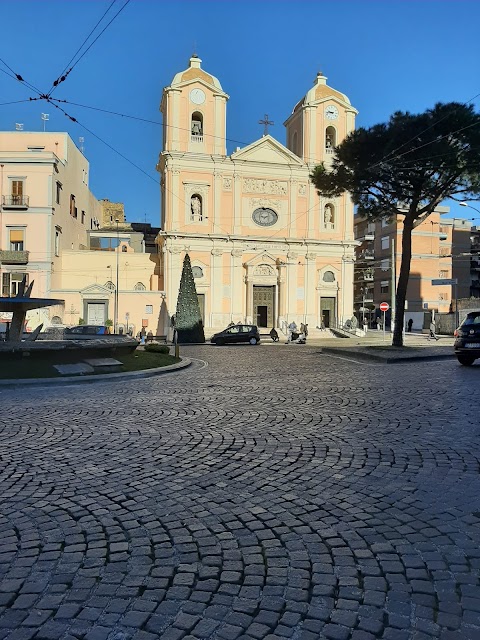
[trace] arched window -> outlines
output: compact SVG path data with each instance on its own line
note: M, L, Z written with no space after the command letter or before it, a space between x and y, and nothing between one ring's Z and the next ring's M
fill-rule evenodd
M203 271L201 267L197 266L193 266L192 269L192 271L194 279L201 278L204 276Z
M198 194L193 194L191 197L191 221L203 221L203 206L202 197Z
M62 324L62 320L60 316L53 316L51 320L52 325L58 325Z
M331 271L325 271L323 277L323 281L326 282L334 282L335 280L335 276L333 272Z
M298 143L298 136L296 130L293 135L292 144L292 152L298 155L297 143Z
M193 112L191 119L191 138L193 142L203 142L203 115L199 112Z
M107 281L104 286L111 291L115 291L115 286L112 281Z
M134 290L137 291L145 291L146 289L145 285L141 282L137 282L135 286L134 285Z
M329 229L333 229L335 225L335 212L333 204L329 203L324 206L324 224L325 228Z
M333 153L336 145L336 131L333 126L329 126L326 128L325 139L325 145L327 153Z

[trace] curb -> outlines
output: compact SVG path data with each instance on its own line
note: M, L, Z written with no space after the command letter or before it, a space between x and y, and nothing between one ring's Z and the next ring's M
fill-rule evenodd
M345 349L330 347L322 347L321 351L326 354L347 356L351 358L366 361L372 361L387 364L394 364L398 363L416 361L439 360L450 359L455 357L455 353L423 355L407 355L400 357L393 357L383 356L376 354L370 354L362 352L354 351L350 349Z
M10 379L4 380L0 380L0 387L46 385L53 386L69 384L84 384L109 381L133 380L147 378L183 369L188 367L192 364L192 360L188 358L182 358L181 362L166 366L130 372L122 372L109 374L105 374L78 376L69 376L61 378Z

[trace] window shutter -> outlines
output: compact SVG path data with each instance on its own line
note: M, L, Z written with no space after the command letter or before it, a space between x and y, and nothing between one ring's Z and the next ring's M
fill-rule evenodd
M3 273L2 276L2 296L10 297L10 273Z
M22 230L10 230L10 241L11 243L16 242L23 242L24 240L24 231Z

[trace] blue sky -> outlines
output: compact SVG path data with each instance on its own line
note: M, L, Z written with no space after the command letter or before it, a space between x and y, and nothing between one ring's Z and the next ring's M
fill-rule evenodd
M203 61L202 67L218 77L229 96L227 130L229 152L260 137L263 129L257 122L266 113L276 122L270 133L280 141L285 142L283 122L295 104L309 89L318 70L325 72L329 85L345 93L359 112L356 125L367 126L387 120L394 110L422 111L440 101L467 101L480 92L480 41L478 34L480 3L476 0L389 0L203 1L131 0L54 94L56 98L162 122L158 109L163 87L169 84L176 72L186 68L194 47ZM128 219L159 223L159 191L156 165L161 143L161 127L65 104L66 111L149 174L152 180L125 161L80 126L68 120L61 112L42 102L0 105L0 130L13 130L16 122L23 122L25 130L42 130L41 112L49 112L48 130L68 131L76 143L81 135L85 138L85 153L90 162L90 186L96 197L125 202ZM46 92L112 0L38 0L29 2L0 0L0 57L32 84ZM0 72L0 103L30 98L35 93ZM120 9L126 0L116 0L103 25ZM452 215L467 217L465 208L452 208ZM480 99L473 101L479 109Z

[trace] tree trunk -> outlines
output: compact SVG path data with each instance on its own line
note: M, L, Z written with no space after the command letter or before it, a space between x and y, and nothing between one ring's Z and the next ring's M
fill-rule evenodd
M400 271L396 292L395 305L395 319L392 346L403 347L403 335L404 319L405 303L410 271L412 247L412 233L414 219L405 216L402 238L402 255Z

